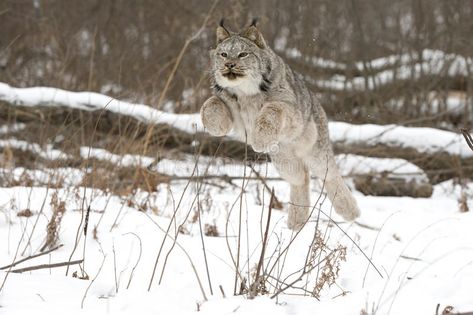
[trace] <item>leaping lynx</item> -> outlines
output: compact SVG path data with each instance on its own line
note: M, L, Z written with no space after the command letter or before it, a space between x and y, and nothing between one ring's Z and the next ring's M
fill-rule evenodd
M209 133L215 136L224 136L233 129L241 141L247 141L255 151L268 153L280 174L290 185L290 201L287 224L290 229L300 229L308 219L311 207L310 200L310 171L320 178L325 180L325 186L329 197L337 213L347 220L354 220L360 212L355 199L341 177L336 164L329 139L327 117L317 98L309 91L301 76L293 72L287 64L268 46L254 21L249 27L239 33L230 32L224 27L223 20L217 28L217 47L210 51L211 61L211 72L214 95L205 102L200 111L202 122Z

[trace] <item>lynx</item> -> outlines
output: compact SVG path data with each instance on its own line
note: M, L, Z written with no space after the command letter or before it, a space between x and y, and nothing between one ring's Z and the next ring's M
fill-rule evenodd
M347 220L353 220L358 217L360 212L355 199L339 173L329 139L328 124L325 112L314 94L309 91L301 76L292 71L288 65L269 47L256 25L256 21L239 33L230 32L224 25L222 21L216 30L217 43L216 48L210 51L213 95L202 105L200 113L204 127L212 136L224 136L233 131L240 140L251 145L254 151L268 153L273 164L280 174L290 185L290 200L287 223L289 229L299 229L308 221L311 208L310 197L310 171L325 181L325 188L335 211Z

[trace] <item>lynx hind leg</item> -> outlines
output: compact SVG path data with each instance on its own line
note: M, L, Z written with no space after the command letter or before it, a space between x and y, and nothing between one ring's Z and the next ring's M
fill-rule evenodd
M319 154L312 162L312 168L316 174L316 176L322 180L325 180L325 188L329 198L336 212L346 220L351 221L359 217L360 213L357 203L351 192L340 174L332 153L330 152L325 155Z
M308 168L304 165L303 161L294 157L289 157L283 158L282 156L274 157L272 156L273 163L283 179L285 179L290 185L290 204L288 208L288 217L287 222L288 228L295 230L301 229L307 221L310 213L310 197L309 193L310 177Z
M204 103L200 111L201 119L204 126L211 135L216 136L223 136L227 134L232 128L232 117L230 111L224 102L217 97L213 96L206 101Z

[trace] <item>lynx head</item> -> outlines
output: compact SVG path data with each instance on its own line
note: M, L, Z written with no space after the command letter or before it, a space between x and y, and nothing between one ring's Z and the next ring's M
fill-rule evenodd
M217 45L215 49L211 50L212 75L217 89L226 89L233 93L240 94L253 95L268 89L270 83L267 77L270 67L270 51L262 35L256 26L256 20L247 28L239 33L234 33L227 30L224 26L222 20L216 31L217 39Z

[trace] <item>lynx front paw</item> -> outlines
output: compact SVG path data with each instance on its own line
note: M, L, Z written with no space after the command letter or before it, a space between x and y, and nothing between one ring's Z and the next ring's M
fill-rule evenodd
M275 106L266 106L262 111L257 119L253 136L252 145L253 149L257 152L277 153L278 148L279 134L281 126L281 119L282 111L279 107Z
M231 130L232 126L232 122L231 113L223 102L217 97L213 96L206 101L203 105L200 112L202 122L204 126L211 135L216 136L224 136Z

